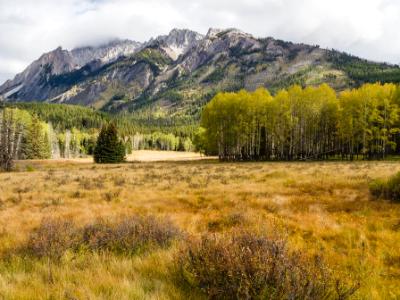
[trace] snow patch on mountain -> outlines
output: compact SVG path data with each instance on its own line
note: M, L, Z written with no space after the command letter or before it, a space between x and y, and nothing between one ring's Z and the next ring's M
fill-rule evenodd
M12 95L18 92L23 86L23 84L21 84L16 87L12 89L3 95L4 98L7 98Z

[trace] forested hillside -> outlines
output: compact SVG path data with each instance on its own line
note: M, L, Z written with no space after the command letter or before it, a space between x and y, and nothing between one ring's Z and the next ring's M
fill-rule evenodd
M355 86L359 86L365 83L374 83L378 82L383 83L400 83L400 69L398 65L392 65L384 63L375 63L344 53L332 50L333 51L329 53L328 58L333 64L337 69L344 71L353 82L352 85Z
M64 130L65 129L70 129L75 128L80 129L100 128L103 123L110 120L110 117L105 113L81 106L73 105L52 104L46 103L30 102L28 103L5 103L5 106L11 108L19 108L39 117L42 121L52 123L53 127Z
M205 108L202 116L201 125L196 142L207 154L217 154L223 160L296 160L327 159L382 159L393 154L400 154L400 88L393 84L366 84L357 89L347 90L337 95L333 89L325 84L316 87L305 88L295 85L272 96L266 89L260 88L254 92L240 91L236 93L218 93Z

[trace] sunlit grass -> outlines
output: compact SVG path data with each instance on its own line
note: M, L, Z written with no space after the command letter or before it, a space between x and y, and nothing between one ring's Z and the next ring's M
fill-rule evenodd
M400 171L400 165L394 162L256 163L218 163L214 161L131 163L103 167L83 162L21 162L17 173L0 173L0 298L13 299L49 298L56 299L173 299L199 299L201 295L186 291L177 284L171 274L171 267L180 242L166 249L158 249L137 255L124 256L108 253L67 253L57 262L25 256L16 252L27 240L31 232L46 217L70 218L82 226L101 217L108 218L134 214L167 217L183 231L192 235L229 232L240 228L263 234L277 230L287 237L292 248L323 255L331 268L340 276L351 282L360 282L361 286L354 299L397 299L400 294L400 205L383 200L374 200L369 193L369 184L373 179L386 177Z

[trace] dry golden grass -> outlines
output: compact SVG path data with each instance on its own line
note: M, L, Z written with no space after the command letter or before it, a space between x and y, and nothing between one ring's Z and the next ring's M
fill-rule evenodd
M95 165L91 163L68 161L31 161L18 163L19 172L0 174L0 298L13 299L51 298L60 299L201 299L200 295L179 289L170 275L170 265L179 245L154 251L146 255L124 257L110 254L67 254L57 263L9 254L25 242L33 229L38 226L44 217L72 218L77 224L85 224L98 218L137 214L144 215L167 216L182 230L195 235L207 232L226 232L240 227L262 233L277 230L287 236L292 247L309 252L322 253L330 267L340 276L351 282L359 281L361 286L354 299L399 299L400 292L400 205L381 200L370 199L368 185L371 179L388 176L400 170L400 164L395 162L266 163L219 163L215 161L134 162L118 165Z
M129 162L141 162L174 161L187 161L206 160L217 159L217 157L207 157L199 153L195 152L188 152L168 151L146 150L137 150L126 156L126 160ZM87 157L85 158L80 158L64 159L52 160L52 162L64 162L85 163L89 163L93 162L93 157Z

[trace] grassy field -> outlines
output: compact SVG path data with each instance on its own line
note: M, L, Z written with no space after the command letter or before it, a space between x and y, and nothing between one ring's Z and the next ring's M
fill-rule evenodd
M161 161L165 162L170 161L185 161L208 160L214 160L218 157L207 157L199 153L193 152L164 151L148 150L137 150L126 156L126 162L154 162ZM90 156L83 158L59 159L52 160L52 162L64 162L87 163L92 163L94 159Z
M335 275L351 283L360 283L360 289L353 295L352 299L400 299L400 205L381 200L372 200L367 187L371 179L388 176L400 170L400 164L395 162L257 163L220 163L214 160L195 161L134 162L118 165L95 165L89 162L59 161L34 161L18 163L18 172L0 174L0 298L9 299L201 299L205 296L199 292L182 287L172 275L176 256L184 239L178 239L167 247L156 248L133 255L123 255L112 252L97 252L61 253L57 262L45 257L37 258L20 251L43 218L60 217L83 225L101 218L118 218L129 215L151 215L157 217L166 217L188 236L228 233L242 228L250 232L265 234L278 232L287 238L291 248L312 254L322 254Z

